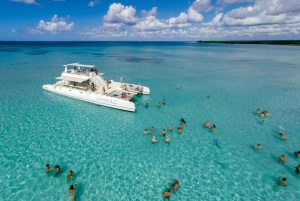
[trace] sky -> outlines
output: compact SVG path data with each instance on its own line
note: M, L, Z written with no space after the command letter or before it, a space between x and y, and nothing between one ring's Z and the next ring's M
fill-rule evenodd
M185 41L208 40L251 40L300 39L300 0L184 0L68 0L0 0L0 41Z

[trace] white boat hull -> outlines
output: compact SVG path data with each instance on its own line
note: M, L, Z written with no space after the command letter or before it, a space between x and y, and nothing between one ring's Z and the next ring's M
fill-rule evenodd
M134 112L135 110L135 104L132 102L112 97L100 94L99 92L85 91L74 88L53 85L47 84L49 85L43 85L43 89L54 93L72 98L88 102L95 104L113 108L127 111Z

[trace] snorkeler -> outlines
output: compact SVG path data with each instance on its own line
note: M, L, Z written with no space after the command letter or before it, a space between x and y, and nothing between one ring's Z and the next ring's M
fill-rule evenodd
M152 125L151 130L153 134L155 131L155 129Z
M282 176L278 178L278 184L283 186L286 187L287 185L287 181L286 177Z
M76 189L76 184L71 184L70 188L69 189L69 193L70 197L68 198L72 201L75 201L76 199L74 194Z
M216 138L216 144L219 145L221 144L219 137L217 140Z
M75 174L71 169L67 176L67 180L71 180L74 174Z
M156 107L160 107L161 105L161 103L159 101L156 105L158 106Z
M144 134L148 135L149 133L148 129L145 129L144 132Z
M180 121L184 124L186 124L186 122L183 118L182 116L180 119Z
M164 98L162 101L162 104L166 104L166 102Z
M257 109L255 113L258 114L260 114L260 109Z
M165 135L166 134L166 130L164 128L161 133L163 134L161 135Z
M207 98L211 98L211 96L212 95L208 94Z
M148 101L145 106L147 109L149 106Z
M167 189L164 193L164 197L166 198L170 198L171 194L170 189Z

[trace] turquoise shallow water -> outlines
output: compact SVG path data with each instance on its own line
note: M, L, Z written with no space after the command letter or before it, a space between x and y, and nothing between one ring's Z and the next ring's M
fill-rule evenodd
M67 173L71 168L76 174L73 180L78 186L76 193L77 200L163 200L162 194L174 177L180 181L180 189L172 193L171 200L292 200L300 200L298 189L300 184L300 176L295 174L294 167L300 163L300 159L294 157L292 152L300 150L298 129L300 125L300 47L244 45L201 45L193 43L136 43L130 42L70 43L0 43L0 99L1 103L0 112L0 200L68 200L68 189L71 183L66 180ZM63 70L62 64L80 62L86 64L95 64L99 70L105 73L106 78L118 80L121 74L126 82L137 83L151 87L151 96L139 96L136 113L132 113L99 106L60 96L42 90L41 85L53 83ZM187 123L182 134L173 131L168 133L172 142L168 144L161 140L160 131L170 125L178 126L180 117L184 117ZM58 176L46 175L44 169L46 162L53 166L59 164L63 170ZM152 126L156 127L157 144L151 144L151 135L144 135L143 130ZM253 114L257 108L269 110L271 117L263 118ZM288 188L277 186L277 178L282 175L287 176ZM285 128L288 141L279 140L278 128L281 124ZM217 126L214 134L202 126L206 119ZM288 162L281 165L276 158L282 154L286 154ZM155 103L164 99L168 102L160 108L155 107ZM259 142L265 149L259 152L252 148ZM216 147L215 138L221 138L221 145ZM144 106L144 102L150 102L148 110Z

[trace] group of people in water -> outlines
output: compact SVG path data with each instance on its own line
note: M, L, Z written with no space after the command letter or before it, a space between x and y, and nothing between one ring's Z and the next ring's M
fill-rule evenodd
M61 169L59 165L55 165L54 168L51 169L50 164L46 164L45 171L47 173L51 173L49 172L54 171L54 175L56 176L60 173ZM75 194L76 186L75 182L74 184L73 182L69 188L69 199L72 201L76 201ZM71 170L70 170L67 176L67 180L70 181L73 177L76 174Z
M264 110L260 113L260 109L257 109L255 113L257 114L261 114L262 117L265 117L270 115L268 111Z
M162 136L162 140L163 140L167 143L169 143L171 139L170 137L166 135L167 133L167 131L164 127L161 132ZM186 124L186 122L181 116L180 120L181 122L177 128L178 129L178 133L181 134L183 130L183 126L182 123ZM158 142L155 136L155 129L152 125L151 129L152 137L151 141L154 145L157 141ZM148 128L144 129L144 134L148 135L150 133L148 129L146 129ZM168 132L169 131L171 132L173 129L172 125L171 124L168 128Z
M168 199L170 198L171 194L171 190L176 191L178 190L179 186L179 181L175 179L173 179L173 183L170 184L170 188L167 189L164 193L164 197Z
M287 178L284 176L280 176L278 179L278 184L282 186L287 187ZM279 135L282 140L287 140L284 129L280 126L279 127ZM288 162L285 154L282 154L282 155L278 157L279 162L284 163ZM266 117L270 115L269 114L265 109L261 114L262 117ZM262 144L257 144L254 148L258 150L262 150L263 149L261 145ZM295 167L295 171L296 173L300 173L300 163L299 165ZM300 151L295 151L294 154L295 157L300 158ZM258 114L260 114L260 110L258 108L255 113ZM263 123L265 122L264 120Z
M210 124L208 120L206 122L205 120L204 126L207 128L209 128ZM214 132L216 128L217 127L213 124L210 129L213 133Z

